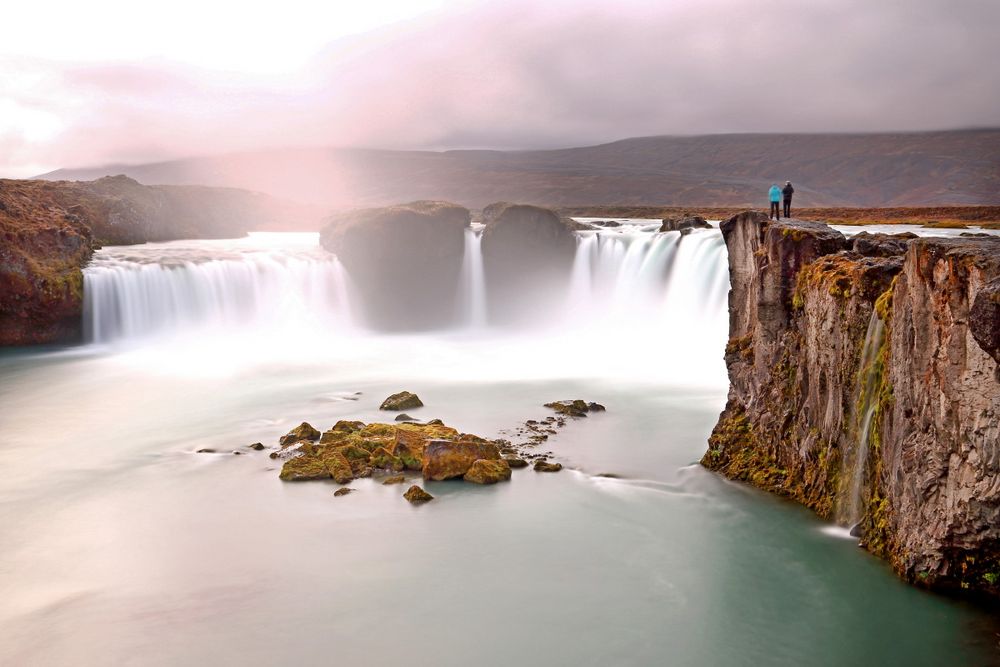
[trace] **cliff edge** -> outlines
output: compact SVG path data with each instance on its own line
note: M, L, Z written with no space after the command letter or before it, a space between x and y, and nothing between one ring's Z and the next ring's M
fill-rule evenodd
M268 225L289 215L300 216L308 213L266 195L233 189L190 186L146 186L122 175L85 182L14 180L0 179L0 346L71 342L80 337L83 296L82 268L89 260L95 247L105 244L121 245L189 238L227 238L244 236L248 230Z
M827 518L851 527L866 549L884 558L906 579L928 587L1000 595L1000 238L977 235L946 238L860 234L850 239L822 223L795 221L772 222L760 213L746 212L720 225L730 254L730 339L725 353L731 384L726 408L712 434L702 464L725 475L792 498Z

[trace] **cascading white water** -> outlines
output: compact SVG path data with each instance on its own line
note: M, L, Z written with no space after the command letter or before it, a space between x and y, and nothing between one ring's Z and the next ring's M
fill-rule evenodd
M465 230L465 241L460 290L460 314L459 321L472 328L478 328L486 325L486 299L485 278L481 248L481 229L470 228Z
M338 259L319 248L316 234L253 234L246 239L223 241L194 241L101 249L85 272L85 328L88 341L102 343L130 340L181 331L191 335L203 330L219 333L264 329L309 330L328 337L333 331L354 328L352 303L357 297ZM718 230L700 230L683 237L678 232L658 233L648 226L624 225L621 229L580 232L563 317L549 318L547 332L571 331L574 336L598 339L643 339L652 344L681 345L705 351L705 358L716 364L726 337L725 292L729 283L724 243ZM488 305L479 230L467 229L457 308L459 329L486 329Z
M348 327L351 322L346 274L337 258L316 251L314 235L305 235L311 243L303 243L302 235L262 235L252 240L258 242L232 241L186 242L129 247L109 248L99 251L84 273L84 331L86 340L98 343L135 339L182 330L214 329L221 330L255 327L277 328L312 323L327 327ZM276 238L286 237L284 246L277 250L266 243Z
M879 355L884 341L885 329L884 323L874 312L870 320L862 350L858 384L859 397L856 416L857 421L856 446L850 461L849 478L850 485L846 500L846 507L840 512L842 521L851 526L856 525L863 517L863 500L864 482L870 445L872 425L878 403L876 394L883 369Z

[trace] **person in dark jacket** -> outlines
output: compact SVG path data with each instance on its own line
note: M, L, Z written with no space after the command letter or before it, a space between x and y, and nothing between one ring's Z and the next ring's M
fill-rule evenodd
M785 218L790 218L791 216L790 211L792 198L794 191L794 189L790 181L786 181L786 183L782 190L783 202L783 210Z

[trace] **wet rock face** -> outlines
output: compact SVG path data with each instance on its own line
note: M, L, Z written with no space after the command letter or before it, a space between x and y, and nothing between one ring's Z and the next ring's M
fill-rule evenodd
M460 441L435 440L427 443L424 453L424 460L422 470L423 477L428 480L440 481L457 477L462 477L468 473L473 464L482 459L487 460L497 460L501 459L499 448L493 442L464 440Z
M996 289L1000 282L1000 238L920 239L871 235L850 242L825 226L767 221L761 214L746 213L722 223L730 261L730 338L725 355L731 383L727 405L712 435L702 465L796 500L825 517L856 525L864 547L888 560L906 578L927 586L1000 593L1000 486L1000 386L995 355ZM871 417L866 460L858 458L860 436L859 401L862 377L871 378ZM883 321L885 334L868 370L862 367L862 350L874 315ZM861 517L845 517L844 508L854 496L862 509ZM857 493L851 488L858 461L864 461Z
M1000 596L1000 377L996 358L997 322L997 287L1000 283L1000 238L920 239L912 242L892 296L888 381L893 398L882 434L883 485L890 509L887 529L891 556L895 565L909 577L934 586L988 591Z
M570 278L577 245L574 231L583 226L551 210L529 205L498 203L484 208L482 218L485 223L481 244L486 284L489 296L489 317L492 322L504 324L533 319L548 313L558 305Z
M457 298L465 246L465 230L469 226L470 212L463 207L445 202L414 202L397 206L358 210L335 215L321 232L321 245L337 256L350 275L362 298L360 306L369 325L389 330L432 328L454 321L457 310Z
M1000 279L996 279L985 285L976 296L970 315L969 327L974 338L983 350L993 358L1000 365Z

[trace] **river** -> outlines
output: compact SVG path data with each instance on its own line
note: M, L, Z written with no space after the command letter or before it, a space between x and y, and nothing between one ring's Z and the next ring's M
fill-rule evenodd
M237 240L187 241L101 249L86 272L86 344L0 353L0 663L7 665L384 665L396 663L447 665L694 665L993 664L996 638L991 618L972 606L912 588L832 526L792 503L709 473L697 464L725 398L727 256L718 230L655 234L656 221L630 220L619 228L581 233L564 309L530 328L496 328L488 322L476 232L468 232L461 296L453 323L419 334L380 334L360 322L350 277L312 234L255 234ZM355 493L335 499L333 482L281 483L274 460L246 447L257 440L269 445L303 419L324 430L339 419L388 420L377 408L384 396L403 389L417 392L427 406L411 413L491 438L548 413L543 402L576 397L602 402L608 410L570 423L541 447L568 467L556 475L516 469L511 482L487 488L455 482L427 483L435 501L415 508L400 498L403 488L364 478L351 483Z

